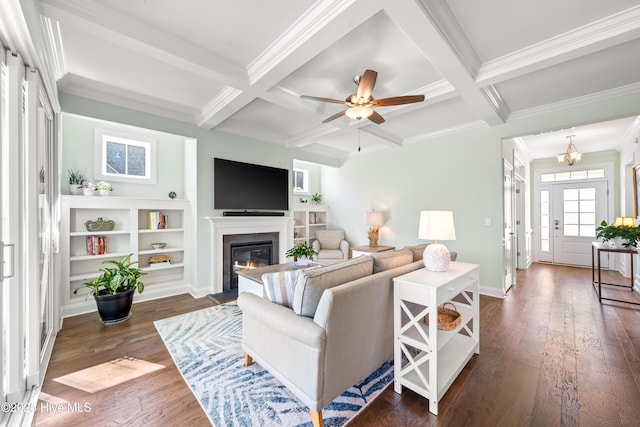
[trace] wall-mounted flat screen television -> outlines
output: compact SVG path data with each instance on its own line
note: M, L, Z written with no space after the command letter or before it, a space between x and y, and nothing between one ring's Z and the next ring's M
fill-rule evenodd
M289 170L229 160L214 157L214 209L227 210L289 210Z

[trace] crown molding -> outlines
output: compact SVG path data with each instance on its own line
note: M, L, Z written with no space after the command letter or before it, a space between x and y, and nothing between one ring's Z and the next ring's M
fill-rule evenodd
M198 126L201 127L212 117L244 92L230 86L225 86L220 92L203 107L198 112L195 119Z
M481 65L481 61L479 57L453 13L445 1L446 0L421 0L420 4L434 26L449 45L468 72L472 77L476 75Z
M509 108L500 95L497 89L494 85L491 85L480 89L482 93L496 113L501 118L503 122L506 122L511 112Z
M278 64L288 57L322 28L332 21L350 6L354 4L356 0L333 0L331 1L318 1L300 17L297 21L275 40L272 44L247 66L247 71L249 79L249 83L252 85L264 76Z
M553 63L560 63L602 49L600 45L614 43L613 39L620 38L631 38L630 33L640 29L640 6L636 6L610 16L571 30L567 32L487 62L482 64L476 76L476 84L481 86L525 74Z
M134 98L128 91L116 87L68 73L58 81L58 86L61 92L129 109L148 113L184 122L193 124L194 114L193 109L184 106L179 104L171 103L164 100L136 93Z
M488 124L482 120L478 120L476 121L470 122L432 132L421 134L406 138L404 140L405 145L408 144L416 143L435 138L443 136L481 128L488 128Z
M606 90L566 100L535 107L514 112L508 117L511 120L521 119L547 113L552 113L558 111L581 106L626 95L640 92L640 82L631 84L612 89Z
M399 136L384 129L377 125L367 125L359 128L359 130L369 134L380 138L388 143L387 145L391 146L398 147L402 146L404 141L402 137Z
M53 21L49 18L45 16L41 16L43 27L44 42L45 42L51 55L51 60L50 62L54 76L56 81L62 78L68 72L60 30L60 26L58 21Z
M312 144L320 137L334 133L340 130L340 128L333 125L327 124L323 124L307 131L302 132L293 137L286 140L284 145L287 147L300 147Z

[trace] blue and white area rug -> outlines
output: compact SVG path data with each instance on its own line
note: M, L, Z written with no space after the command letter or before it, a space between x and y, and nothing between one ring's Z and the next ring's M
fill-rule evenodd
M214 426L218 427L227 426L241 427L256 426L312 426L308 409L278 380L256 363L246 368L241 347L242 329L242 313L235 303L229 303L158 321L155 325L179 370ZM370 402L393 381L393 361L388 361L362 383L352 387L323 409L323 417L326 426L343 426Z

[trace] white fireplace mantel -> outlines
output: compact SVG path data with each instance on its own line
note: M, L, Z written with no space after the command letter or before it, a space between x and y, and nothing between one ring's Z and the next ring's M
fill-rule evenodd
M290 216L263 217L259 216L253 217L211 216L206 218L211 223L210 245L211 261L211 294L219 293L223 291L223 236L228 235L252 233L277 232L279 235L279 258L280 262L285 262L286 258L286 251L293 246L293 232L294 218Z

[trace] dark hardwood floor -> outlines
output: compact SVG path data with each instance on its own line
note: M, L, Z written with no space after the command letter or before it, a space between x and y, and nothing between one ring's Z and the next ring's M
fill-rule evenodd
M591 284L591 269L534 264L530 269L518 272L517 283L504 300L481 296L481 313L480 354L473 357L440 402L438 417L429 413L427 400L406 389L398 396L390 386L357 417L348 426L640 426L640 306L606 302L600 305ZM186 295L134 305L132 319L122 324L103 327L95 313L66 319L56 342L39 404L89 403L91 412L38 411L34 420L36 426L192 426L209 425L207 418L174 365L153 325L153 321L213 305L208 297L198 300ZM124 357L136 358L166 367L93 394L54 381L59 376ZM608 289L609 294L640 301L640 297L623 288ZM625 282L629 281L609 272L608 281Z

